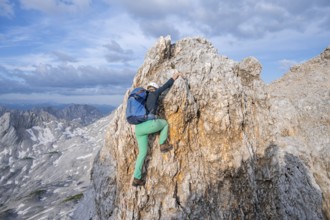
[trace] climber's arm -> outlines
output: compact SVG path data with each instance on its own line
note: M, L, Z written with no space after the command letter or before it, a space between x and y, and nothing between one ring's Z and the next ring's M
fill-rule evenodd
M155 91L156 92L158 96L167 89L171 87L176 79L180 76L181 76L181 73L176 70L175 69L175 73L173 75L165 84Z
M174 81L173 77L172 79L171 77L165 84L155 91L156 92L158 96L167 89L171 87L173 85Z

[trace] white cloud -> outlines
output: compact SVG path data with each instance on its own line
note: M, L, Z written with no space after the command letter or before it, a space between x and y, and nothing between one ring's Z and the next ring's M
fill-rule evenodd
M271 2L264 0L246 0L234 1L228 0L216 1L212 0L206 1L199 0L191 1L180 0L175 2L167 1L132 1L126 0L120 1L109 0L108 3L112 5L119 5L127 10L127 11L140 25L145 34L151 36L159 36L161 32L160 29L172 35L177 35L181 36L187 34L179 30L180 23L188 23L200 30L208 37L223 35L228 35L241 39L250 38L259 39L263 37L268 33L274 33L284 30L295 30L301 32L308 30L310 26L320 26L322 21L330 19L330 15L328 12L330 8L330 1L320 0L313 1L301 0L286 1L282 0ZM174 16L177 18L174 24L170 18Z
M61 62L66 63L77 62L76 59L69 55L63 52L59 51L53 51L52 54L57 58L55 59Z
M279 61L280 67L283 71L288 71L292 66L303 63L304 62L306 61L300 61L292 60L284 59Z
M0 66L0 94L19 93L53 93L68 95L110 95L123 94L131 84L133 79L134 73L134 69L122 68L119 70L99 67L87 66L83 66L75 67L71 65L65 64L54 66L50 64L41 64L36 66L31 70L27 70L27 68L22 68L17 67L11 70L6 68L7 67Z
M173 41L189 36L203 36L212 42L222 55L226 55L235 60L240 60L248 56L255 56L263 64L266 74L274 74L273 78L277 78L281 75L282 65L288 65L295 60L305 60L317 55L318 50L329 44L330 17L329 13L330 1L326 0L317 0L313 1L301 0L284 1L280 0L271 2L264 0L241 0L237 1L225 0L218 1L214 0L178 0L174 3L170 1L160 0L151 1L109 0L98 1L86 0L81 1L73 0L20 0L23 11L29 9L29 14L39 11L44 13L34 13L36 19L19 26L7 26L0 35L0 64L8 74L17 73L6 83L13 83L12 92L38 92L49 91L66 95L91 94L97 95L107 94L111 91L114 84L120 85L114 91L123 92L143 62L146 51L153 45L160 35L170 34ZM10 6L11 11L16 8L6 0L0 0L0 9L2 5ZM21 19L20 15L25 13L16 13L17 19ZM62 79L69 79L72 84L67 83ZM122 81L111 81L111 77Z
M175 2L171 1L163 0L152 0L154 1L146 0L133 1L129 0L123 0L119 1L115 0L103 0L111 5L120 5L126 8L130 14L131 14L135 17L139 18L158 19L160 19L172 14L180 13L184 13L186 8L191 8L194 1L184 0L176 0Z
M32 9L40 11L46 13L54 14L59 13L75 13L83 11L89 8L90 5L92 1L90 0L42 0L44 1L36 0L20 0L23 8L26 9Z
M129 49L123 49L115 40L111 40L110 44L107 44L103 46L108 49L108 52L106 56L106 59L111 63L121 62L126 63L129 61L134 59L134 54L133 50Z
M85 23L80 19L67 20L63 18L41 17L38 22L24 27L10 29L5 35L7 42L0 42L0 47L16 48L19 50L24 49L28 52L17 55L5 56L0 62L3 68L0 72L0 77L5 71L8 78L3 80L0 93L41 93L45 92L69 95L104 95L124 94L126 88L130 87L137 68L142 63L145 51L153 40L145 38L137 25L126 14L117 14L112 17L107 13L103 12L96 15L91 19L87 18ZM27 50L24 48L32 48Z
M176 27L176 25L169 22L168 21L158 20L148 21L146 20L142 23L140 23L141 27L146 35L151 36L156 38L160 36L172 35L172 38L177 39L179 38L179 31Z
M41 93L24 94L10 93L12 94L0 95L1 103L34 103L38 104L43 103L53 103L51 102L69 104L73 103L80 104L106 104L116 106L123 102L123 95L74 95L70 96L57 94Z
M8 18L12 18L14 16L14 12L13 5L8 1L10 0L0 0L0 16L3 16Z
M0 64L4 67L9 71L13 71L17 69L21 71L29 71L34 70L36 65L51 63L55 63L54 60L53 55L44 53L34 53L32 54L22 54L24 55L10 57L10 56L3 58L1 63Z

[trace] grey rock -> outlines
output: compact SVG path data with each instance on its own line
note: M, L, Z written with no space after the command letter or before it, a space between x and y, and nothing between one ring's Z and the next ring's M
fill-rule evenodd
M93 168L92 180L95 194L96 219L330 219L330 213L330 167L329 163L330 145L329 137L330 131L330 63L327 51L305 63L296 67L279 80L267 86L260 80L262 66L253 56L237 62L218 54L216 50L207 40L200 38L185 38L171 45L170 37L161 37L154 47L149 50L144 63L138 71L130 90L138 86L146 86L150 80L162 84L171 76L173 66L185 76L175 81L174 85L161 100L160 116L168 120L170 127L170 141L174 146L174 150L166 154L162 154L157 143L158 135L150 135L149 140L149 152L145 162L146 186L135 188L131 186L135 161L138 151L134 133L134 126L130 126L125 119L127 92L122 104L115 112L106 134L106 143L97 156Z
M321 53L321 58L324 59L328 59L329 61L330 57L330 47L329 45L323 53Z

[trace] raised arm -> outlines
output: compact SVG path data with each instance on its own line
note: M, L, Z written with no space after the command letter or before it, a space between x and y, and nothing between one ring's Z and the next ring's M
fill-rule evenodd
M155 91L159 95L167 89L171 87L176 79L180 76L182 76L182 74L176 70L175 71L173 75L165 84Z

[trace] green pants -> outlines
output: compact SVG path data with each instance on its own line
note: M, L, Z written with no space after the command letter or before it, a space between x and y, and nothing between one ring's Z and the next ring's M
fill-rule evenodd
M156 132L161 131L160 133L159 144L165 144L163 143L167 140L168 134L168 124L166 120L162 119L157 119L153 120L149 120L135 126L135 132L138 144L139 153L136 162L135 166L134 177L138 179L141 179L142 174L142 170L143 164L147 154L148 146L148 135Z

